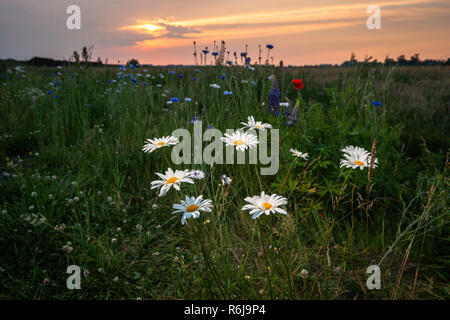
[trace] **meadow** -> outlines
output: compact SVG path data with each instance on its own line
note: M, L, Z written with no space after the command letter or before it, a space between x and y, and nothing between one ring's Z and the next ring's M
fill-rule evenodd
M0 298L8 299L449 299L448 179L450 82L450 67L386 67L363 64L346 68L316 68L256 66L254 70L236 66L186 68L166 67L91 67L81 66L3 68L0 78ZM192 130L194 121L202 120L204 131L208 126L221 130L242 128L249 115L280 130L279 169L275 175L260 175L260 164L209 164L175 165L170 159L172 146L159 148L150 153L142 152L146 140L168 136L179 127ZM150 185L169 168L183 170L202 170L204 178L169 190L164 197ZM245 199L262 193L284 196L287 203L281 206L288 214L263 214L255 219L244 209ZM180 213L172 214L174 205L187 196L200 197L211 200L212 210L182 224ZM354 169L340 166L345 146L361 146L378 159L377 167ZM366 285L367 267L378 264L381 271L381 288L370 290ZM69 290L66 285L69 265L78 265L81 271L81 290ZM279 88L279 112L270 107L273 103L271 76L277 79ZM292 79L303 79L304 88L296 90ZM291 148L308 154L307 158L292 156ZM232 180L223 182L223 173Z

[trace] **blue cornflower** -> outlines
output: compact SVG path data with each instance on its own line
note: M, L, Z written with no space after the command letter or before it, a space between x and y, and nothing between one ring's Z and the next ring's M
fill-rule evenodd
M119 65L119 69L122 70L126 70L126 66L123 65Z
M131 64L130 63L129 68L133 70L137 68L133 65Z
M192 116L191 124L192 123L196 123L196 122L200 121L199 118L195 117L197 116Z
M218 56L219 53L217 52L212 52L211 54L214 56Z
M180 100L180 99L176 97L172 97L170 100L170 101L175 102L179 102Z
M226 63L227 64L230 66L233 64L233 61L229 60L227 60Z
M220 78L221 79L223 80L227 78L226 77L225 75L221 75Z
M249 65L251 60L251 58L250 57L246 57L245 62L246 65Z
M187 102L191 102L193 100L191 98L187 97L183 100Z
M179 78L183 78L185 76L183 74L179 74L178 77Z
M373 106L380 107L382 106L382 102L379 102L375 100L372 100L371 102Z
M145 82L144 83L143 81L143 85L146 86L149 84Z
M52 94L52 91L50 90L47 91L48 94Z
M208 129L214 129L214 127L210 124L208 124Z
M209 50L205 49L201 51L205 54L209 53Z
M274 46L270 44L267 44L266 46L269 50L274 48Z
M198 73L201 71L199 69L195 69L195 72Z
M231 96L232 94L232 92L230 91L224 91L224 95L226 95Z
M170 75L174 75L176 73L173 71L168 71L169 76Z
M194 77L192 77L192 81L197 81L198 79Z
M131 81L136 84L137 84L137 80L133 78L131 78Z
M247 55L247 52L241 52L241 56L244 57L248 56Z

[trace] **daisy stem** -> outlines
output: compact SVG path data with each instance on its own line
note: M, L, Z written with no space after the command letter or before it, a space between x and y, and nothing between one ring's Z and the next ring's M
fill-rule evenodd
M259 237L263 250L264 255L266 263L266 267L270 265L266 251L266 250L263 239L261 233L261 228L259 222L257 222L257 225ZM269 284L269 288L271 299L273 300L272 284L270 274L267 279Z
M281 193L282 189L284 186L286 182L290 172L291 168L296 160L297 160L296 156L290 165L288 169L288 171L282 185L280 186L279 193Z
M225 292L219 280L218 281L218 276L217 271L213 268L211 264L207 253L202 241L201 240L201 236L204 236L202 231L200 237L200 233L195 225L193 223L189 225L191 225L197 238L200 245L205 264L206 268L210 270L210 271L213 276L214 280L219 288L224 298L226 297Z

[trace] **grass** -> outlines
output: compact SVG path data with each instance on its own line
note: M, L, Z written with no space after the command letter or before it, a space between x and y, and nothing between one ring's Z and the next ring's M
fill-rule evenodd
M3 71L0 92L0 228L0 298L5 299L251 299L449 299L448 210L448 123L450 67L422 67L391 69L380 67L361 66L353 68L283 68L257 67L255 71L240 68L202 67L199 72L182 67L172 76L167 68L150 68L131 71L139 83L134 84L125 71L123 79L118 79L116 68L27 68L26 73ZM259 175L259 165L174 165L169 161L171 148L163 148L150 154L142 153L142 147L146 139L168 135L178 128L192 129L191 118L195 115L203 121L203 130L208 123L221 130L240 128L249 115L280 129L280 168L276 176ZM276 117L267 110L271 74L276 74L281 90L281 100L294 104L298 93L290 82L294 78L302 78L306 86L301 90L302 100L296 125L287 127L284 115ZM158 191L150 189L150 182L157 179L155 172L163 172L169 167L176 169L196 168L205 171L205 180L158 198ZM341 149L350 144L370 149L375 139L378 164L369 183L366 171L339 168ZM264 215L255 220L241 209L247 196L259 195L261 191L280 194L287 198L287 215ZM182 226L179 215L172 215L172 206L183 195L199 195L202 189L204 197L213 200L214 209ZM81 290L67 290L68 265L79 265L82 273ZM381 290L368 290L366 268L375 264L381 268ZM309 153L309 161L295 160L289 152L290 147ZM224 187L219 183L222 173L232 177L233 183ZM192 102L165 103L170 97L191 98ZM382 101L383 107L373 107L371 100ZM210 87L211 83L221 84L220 91ZM232 97L223 95L224 90L233 91Z

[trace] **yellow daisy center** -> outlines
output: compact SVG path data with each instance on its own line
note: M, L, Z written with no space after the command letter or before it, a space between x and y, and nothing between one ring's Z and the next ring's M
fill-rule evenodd
M180 179L176 177L172 177L170 178L166 181L166 184L174 183L178 180Z
M265 210L270 210L272 207L273 206L269 203L265 202L261 205L263 206Z
M193 205L189 205L186 209L186 212L191 212L195 211L200 207L194 204L191 204Z
M244 145L245 143L245 141L241 140L235 140L234 143L236 145Z
M356 165L363 166L364 164L362 161L356 160L354 162Z
M163 141L159 142L156 144L159 146L164 146L166 143Z
M255 126L258 128L259 128L262 126L260 125Z

